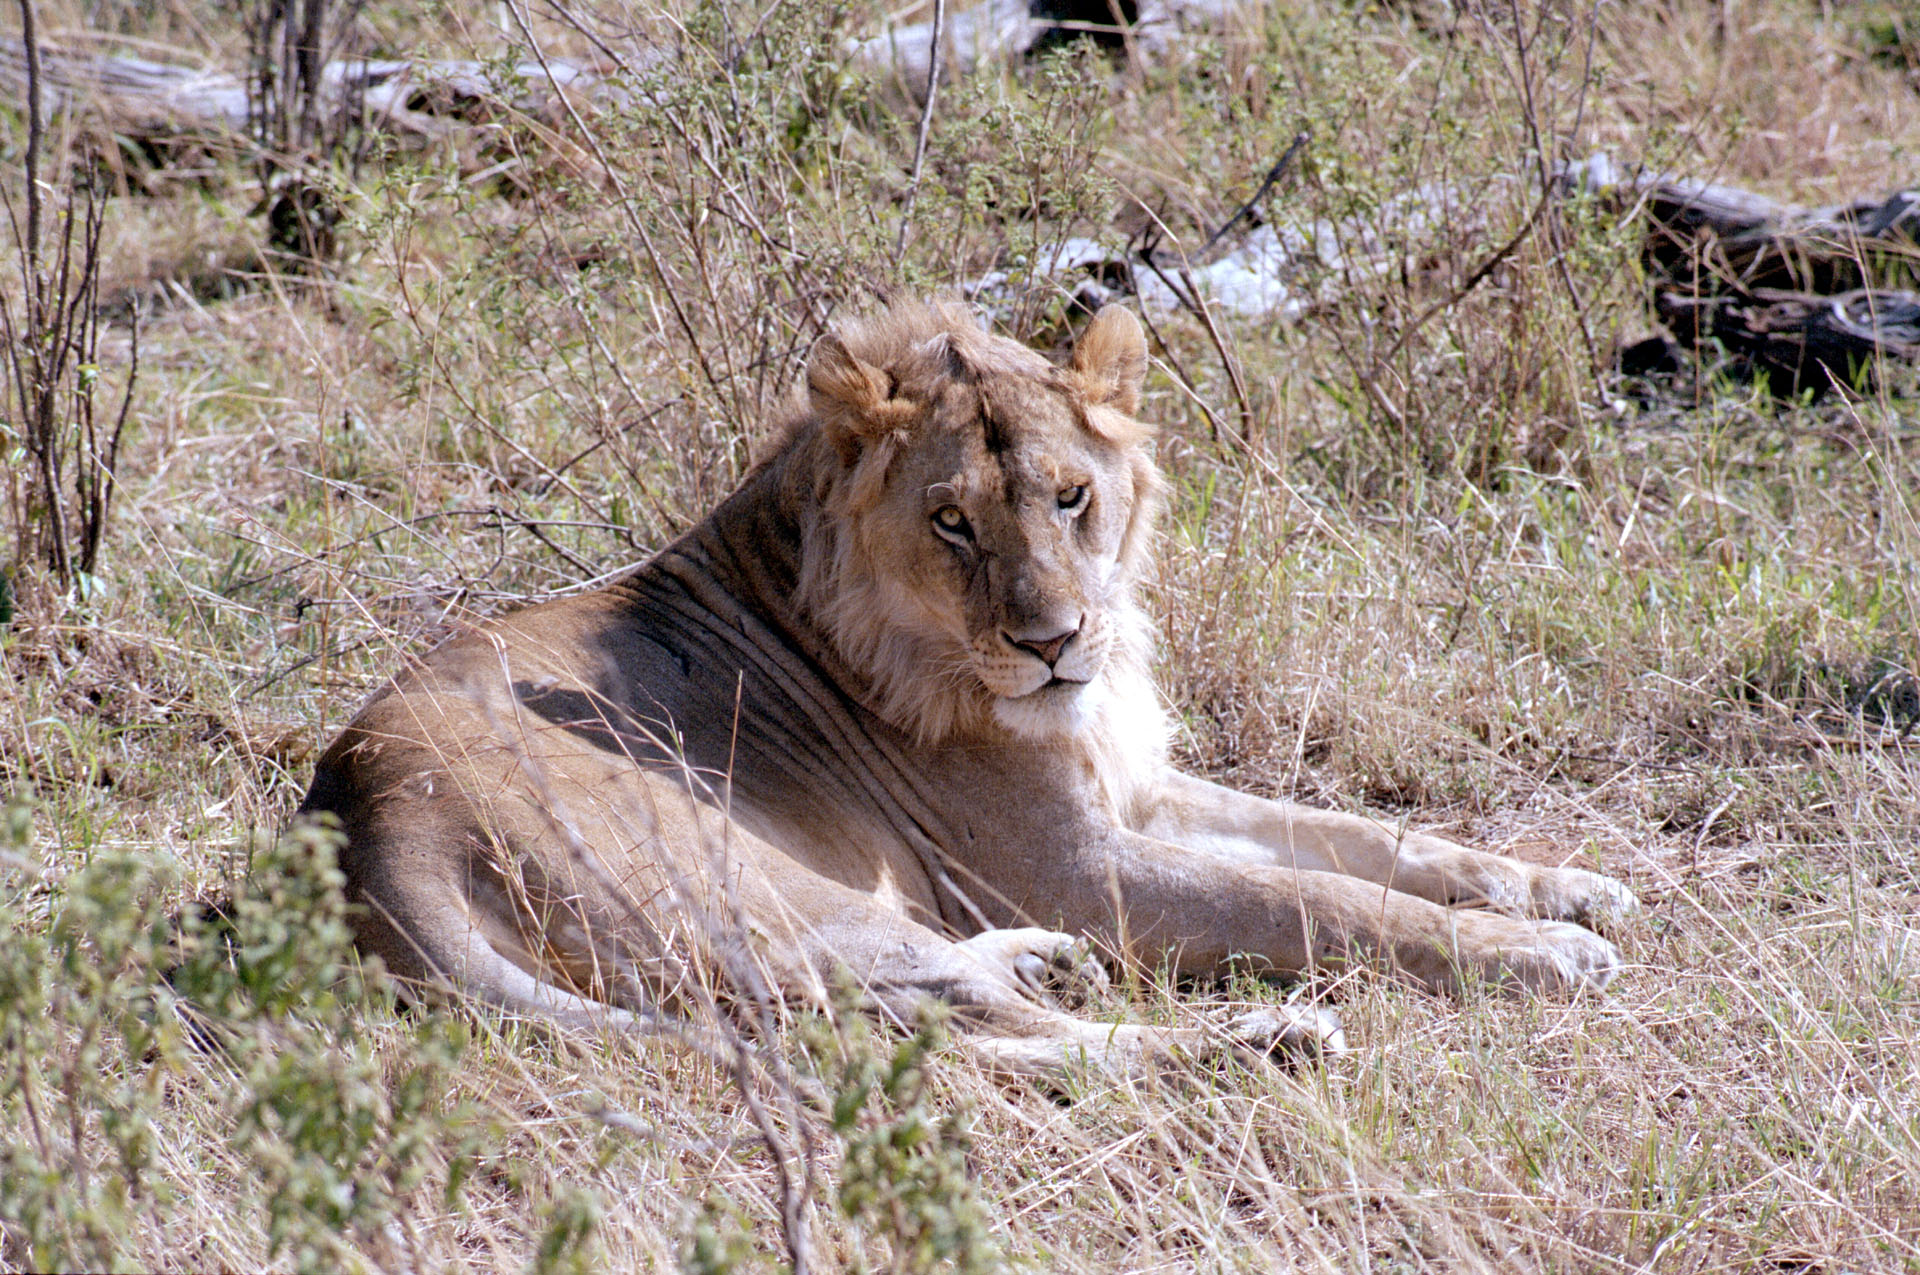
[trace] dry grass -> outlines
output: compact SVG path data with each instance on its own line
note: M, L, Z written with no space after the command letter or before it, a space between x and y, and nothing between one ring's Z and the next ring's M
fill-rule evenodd
M1910 398L1790 406L1711 384L1687 401L1629 401L1604 370L1614 337L1646 326L1628 228L1596 209L1548 217L1485 282L1382 351L1527 221L1540 161L1601 150L1802 200L1845 200L1909 179L1920 136L1913 49L1876 48L1879 9L1726 3L1601 7L1589 74L1585 7L1467 5L1451 38L1431 7L1304 3L1253 15L1178 67L1124 76L1087 57L950 90L935 129L905 261L892 255L913 138L902 114L835 66L816 16L777 11L728 77L708 70L656 86L671 107L504 129L519 186L469 183L453 150L401 157L361 179L336 280L317 287L259 273L245 177L111 204L107 289L145 306L140 393L101 596L84 606L43 595L0 638L0 777L34 813L19 850L48 876L1 864L19 943L48 934L79 866L124 852L172 871L162 902L227 892L298 801L315 753L384 670L465 614L569 586L642 556L695 518L737 477L813 335L875 287L950 283L1053 235L1161 222L1191 247L1235 207L1303 125L1315 141L1273 215L1342 218L1427 181L1462 192L1387 275L1310 279L1329 303L1295 328L1221 319L1247 406L1200 323L1164 316L1148 403L1174 493L1156 591L1184 762L1243 787L1399 817L1534 859L1591 863L1631 880L1649 907L1618 934L1632 967L1604 998L1439 1000L1370 978L1332 986L1356 1052L1316 1072L1212 1072L1151 1091L1090 1085L1070 1103L992 1084L949 1055L931 1064L925 1100L872 1105L852 1133L791 1113L816 1139L814 1242L819 1269L908 1268L885 1215L842 1216L831 1204L844 1141L915 1113L971 1111L964 1163L978 1196L911 1206L982 1209L1009 1263L1030 1270L1920 1270L1920 754L1909 687L1920 659L1920 439ZM60 982L40 1055L6 1035L7 1070L39 1078L53 1160L111 1183L115 1102L151 1121L151 1158L102 1250L51 1250L144 1269L585 1263L614 1269L727 1268L782 1263L772 1166L748 1112L713 1064L618 1041L579 1041L477 1015L449 1027L360 1003L260 1047L298 1069L363 1060L336 1092L384 1104L443 1030L468 1038L423 1108L379 1107L375 1149L425 1129L419 1174L375 1225L274 1247L269 1139L233 1135L242 1064L174 1042L146 1058L85 1037L87 994ZM482 56L502 48L491 21L395 8L362 19L379 41ZM1138 1018L1213 1020L1267 986L1169 991L1146 978L1107 1009ZM236 46L193 13L155 9L149 36L221 56ZM719 9L676 12L696 51L724 41ZM130 1098L59 1096L83 1062ZM852 1038L820 1055L830 1089L869 1048ZM1 1212L0 1266L29 1265L17 1216ZM0 151L17 188L19 127L9 113ZM639 0L593 19L663 25ZM16 1159L0 1202L22 1209Z

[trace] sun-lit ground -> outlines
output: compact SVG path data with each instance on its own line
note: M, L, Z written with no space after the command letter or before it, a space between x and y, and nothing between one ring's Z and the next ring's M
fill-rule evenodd
M1338 1004L1354 1052L1317 1070L1218 1068L1138 1091L1091 1079L1072 1100L994 1084L952 1052L835 1125L804 1093L853 1094L895 1038L793 1024L762 1081L789 1176L805 1176L813 1269L933 1269L1125 1270L1863 1270L1920 1268L1920 708L1920 431L1910 381L1802 405L1724 380L1628 386L1608 371L1615 345L1651 331L1636 223L1605 202L1556 203L1531 226L1542 165L1599 152L1801 203L1836 203L1913 184L1920 139L1920 30L1893 5L1268 5L1144 71L1083 51L944 87L901 249L919 109L846 68L838 50L875 16L777 7L764 16L618 0L543 16L532 30L556 54L674 42L681 58L622 106L490 123L341 169L341 252L317 280L264 269L259 186L239 161L109 198L103 243L102 403L122 384L139 310L139 372L107 540L85 598L19 566L15 620L0 636L0 783L10 793L0 876L15 929L0 960L0 1264L225 1269L567 1264L613 1269L771 1269L791 1259L770 1140L723 1069L664 1047L577 1039L487 1017L403 1014L332 988L337 927L296 888L278 906L314 919L272 934L267 905L243 924L276 974L231 990L240 1044L204 1049L172 1027L140 1040L161 936L184 901L231 895L299 800L316 754L386 670L453 624L633 563L689 525L743 473L822 325L888 289L938 289L1023 263L1063 234L1201 245L1303 129L1311 139L1261 215L1365 228L1406 191L1443 192L1385 258L1299 277L1312 306L1296 323L1158 312L1146 404L1172 493L1153 596L1182 764L1233 785L1423 826L1536 861L1592 865L1633 883L1646 911L1613 927L1631 967L1604 997L1440 999L1365 975L1307 989ZM502 13L390 5L357 18L356 49L491 57L522 37ZM223 11L147 5L118 21L133 50L239 66L246 41ZM1167 989L1143 971L1098 1012L1168 1022L1218 1022L1271 985ZM1042 289L997 316L1013 335L1053 344L1063 304ZM25 119L0 107L0 181L20 209ZM76 3L43 8L47 39L113 25ZM28 479L10 458L7 535L27 516ZM58 140L98 157L100 127L61 118Z

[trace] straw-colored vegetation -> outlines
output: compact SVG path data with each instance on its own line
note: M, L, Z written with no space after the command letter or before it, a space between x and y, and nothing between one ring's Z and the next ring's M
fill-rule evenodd
M265 257L259 164L210 151L191 175L147 174L86 114L55 118L42 171L49 210L74 208L82 171L105 192L95 415L111 415L140 315L139 370L108 527L91 571L63 583L39 557L13 399L4 411L10 621L0 633L0 1268L771 1269L1076 1270L1920 1270L1920 435L1910 379L1800 404L1715 378L1630 387L1608 370L1613 348L1649 329L1631 209L1540 194L1553 163L1599 151L1811 203L1910 183L1920 151L1920 32L1896 4L1259 3L1164 66L1131 69L1089 48L942 87L915 183L916 103L844 65L844 40L878 21L865 7L563 2L530 14L503 6L369 4L352 23L353 49L460 56L671 52L625 98L539 119L500 112L433 145L374 150L325 174L343 213L335 259L304 271ZM1597 866L1634 884L1646 912L1612 928L1631 965L1605 996L1436 998L1372 976L1307 986L1342 1012L1354 1052L1315 1070L1208 1068L1139 1089L1091 1077L1069 1098L996 1084L932 1041L879 1033L856 1015L745 1016L729 1028L761 1048L737 1067L651 1043L573 1037L474 1011L397 1011L349 957L324 835L277 839L322 746L384 671L461 620L617 570L686 527L739 477L823 325L884 289L931 290L1029 262L1061 234L1159 233L1163 255L1203 243L1303 129L1311 138L1261 216L1364 227L1410 190L1432 200L1380 269L1330 268L1298 280L1322 302L1293 324L1159 312L1146 405L1173 490L1154 595L1183 762L1236 785L1411 822L1532 859ZM235 67L246 45L224 8L40 4L43 39L110 33ZM1095 1013L1215 1023L1276 986L1173 987L1135 969ZM1064 332L1065 301L1040 286L997 321L1043 346ZM21 215L26 116L0 103L0 185ZM0 294L18 297L19 265L0 232Z

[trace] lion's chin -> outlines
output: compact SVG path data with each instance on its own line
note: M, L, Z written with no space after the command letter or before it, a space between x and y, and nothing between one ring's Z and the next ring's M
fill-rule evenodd
M1047 740L1076 734L1088 727L1096 716L1102 693L1100 681L1080 682L1054 678L1032 691L1016 697L996 697L993 702L994 718L1001 726L1022 737L1035 740Z

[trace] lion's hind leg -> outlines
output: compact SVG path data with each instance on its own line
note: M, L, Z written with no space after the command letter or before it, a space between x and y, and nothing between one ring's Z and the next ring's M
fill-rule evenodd
M549 968L526 950L523 926L502 924L481 899L462 897L449 885L443 891L423 889L415 882L400 887L359 894L356 923L361 948L379 957L404 997L466 1000L508 1014L547 1021L581 1032L650 1033L673 1029L674 1019L658 1011L631 980L619 979L616 994L596 999L576 991L564 967Z
M672 1020L654 1009L624 1007L583 996L527 971L492 945L485 935L475 929L469 935L456 976L449 981L453 990L498 1011L533 1019L550 1021L568 1029L585 1032L655 1033L676 1028Z

